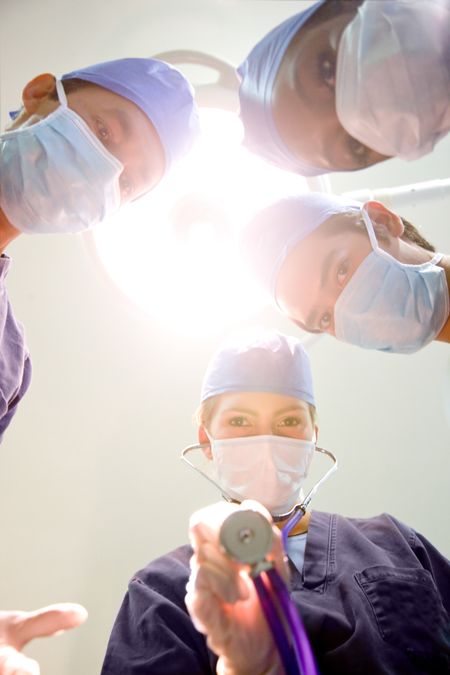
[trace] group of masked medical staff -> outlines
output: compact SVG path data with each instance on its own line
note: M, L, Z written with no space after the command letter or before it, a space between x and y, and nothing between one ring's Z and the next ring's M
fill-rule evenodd
M299 339L270 332L225 342L212 357L204 377L198 419L198 444L226 501L206 508L191 517L190 543L153 562L132 578L108 644L102 675L208 674L233 675L278 675L285 672L246 568L225 554L218 537L224 519L248 498L273 524L273 563L290 583L291 596L304 622L320 674L421 674L450 673L450 563L422 535L388 515L359 519L309 510L287 538L286 557L280 554L280 517L300 503L319 434L309 359ZM412 160L430 152L450 128L450 0L320 0L277 26L254 47L240 67L240 112L247 148L279 167L307 176L337 171L353 171L396 157ZM4 250L20 234L75 233L95 226L128 202L148 193L190 148L200 131L192 86L178 70L156 59L123 58L68 72L59 79L49 74L37 75L23 90L21 106L0 138L0 440L29 385L32 367L22 327L14 317L5 286L10 260ZM359 203L341 196L309 193L292 195L265 208L245 228L240 245L247 264L283 314L307 332L327 333L359 347L399 353L415 352L434 340L450 342L449 298L450 256L438 252L411 223L379 202ZM40 666L21 651L29 640L79 625L87 616L80 605L61 604L31 612L0 611L0 675L37 675Z

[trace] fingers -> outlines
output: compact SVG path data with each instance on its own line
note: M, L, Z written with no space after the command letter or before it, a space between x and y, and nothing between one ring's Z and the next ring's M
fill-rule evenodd
M0 646L0 675L40 675L40 671L39 664L34 660L27 657L10 646Z
M32 612L23 612L19 613L9 627L8 634L10 644L20 650L26 644L34 638L54 635L75 627L83 623L87 618L88 614L86 609L80 605L73 603L60 603L54 605L48 606Z
M203 544L199 550L197 555L191 560L192 578L195 585L195 589L199 592L206 590L227 603L233 604L239 600L245 600L248 596L248 590L240 573L241 567L231 560L221 551L211 544Z
M237 505L221 501L199 510L193 513L189 522L189 535L194 552L203 542L210 542L219 545L219 538L220 528L225 519L239 508Z

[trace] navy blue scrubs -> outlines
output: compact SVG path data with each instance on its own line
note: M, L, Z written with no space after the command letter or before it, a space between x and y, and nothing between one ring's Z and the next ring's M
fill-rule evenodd
M18 404L28 388L31 377L31 364L27 348L25 344L22 326L14 318L5 285L5 281L10 265L10 258L3 255L0 259L0 443L4 433L17 409Z
M321 512L313 512L309 527L302 575L291 563L292 581L291 585L292 597L304 619L321 675L443 675L450 672L450 563L425 538L387 514L367 519L357 519ZM207 649L204 637L195 630L184 606L185 589L189 576L190 547L184 546L154 561L132 579L112 631L101 675L209 675L215 673L216 657Z

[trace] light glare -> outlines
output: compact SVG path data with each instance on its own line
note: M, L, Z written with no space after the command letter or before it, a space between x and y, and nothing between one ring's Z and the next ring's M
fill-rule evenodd
M113 280L129 298L160 322L171 324L171 328L184 335L214 334L244 318L249 318L263 308L267 300L240 264L236 243L239 231L257 210L285 194L304 192L308 189L305 179L270 166L246 150L241 144L243 133L238 117L226 111L205 108L200 111L202 136L188 157L178 164L152 193L129 205L111 219L94 230L93 236L99 257Z

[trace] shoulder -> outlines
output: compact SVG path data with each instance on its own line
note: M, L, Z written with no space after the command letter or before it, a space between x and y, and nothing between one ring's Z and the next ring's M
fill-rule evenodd
M390 541L398 541L402 540L407 545L412 546L415 540L416 534L414 530L391 515L387 513L382 513L375 516L363 518L351 517L347 517L342 515L323 512L314 512L314 519L324 524L328 523L330 527L338 532L340 538L347 537L354 539L355 537L364 538L384 547L388 545Z
M184 545L150 562L147 566L136 573L130 581L129 586L130 591L134 587L139 586L143 586L165 597L179 596L180 598L184 598L186 592L185 588L189 577L190 571L189 562L192 555L192 549L189 545Z

